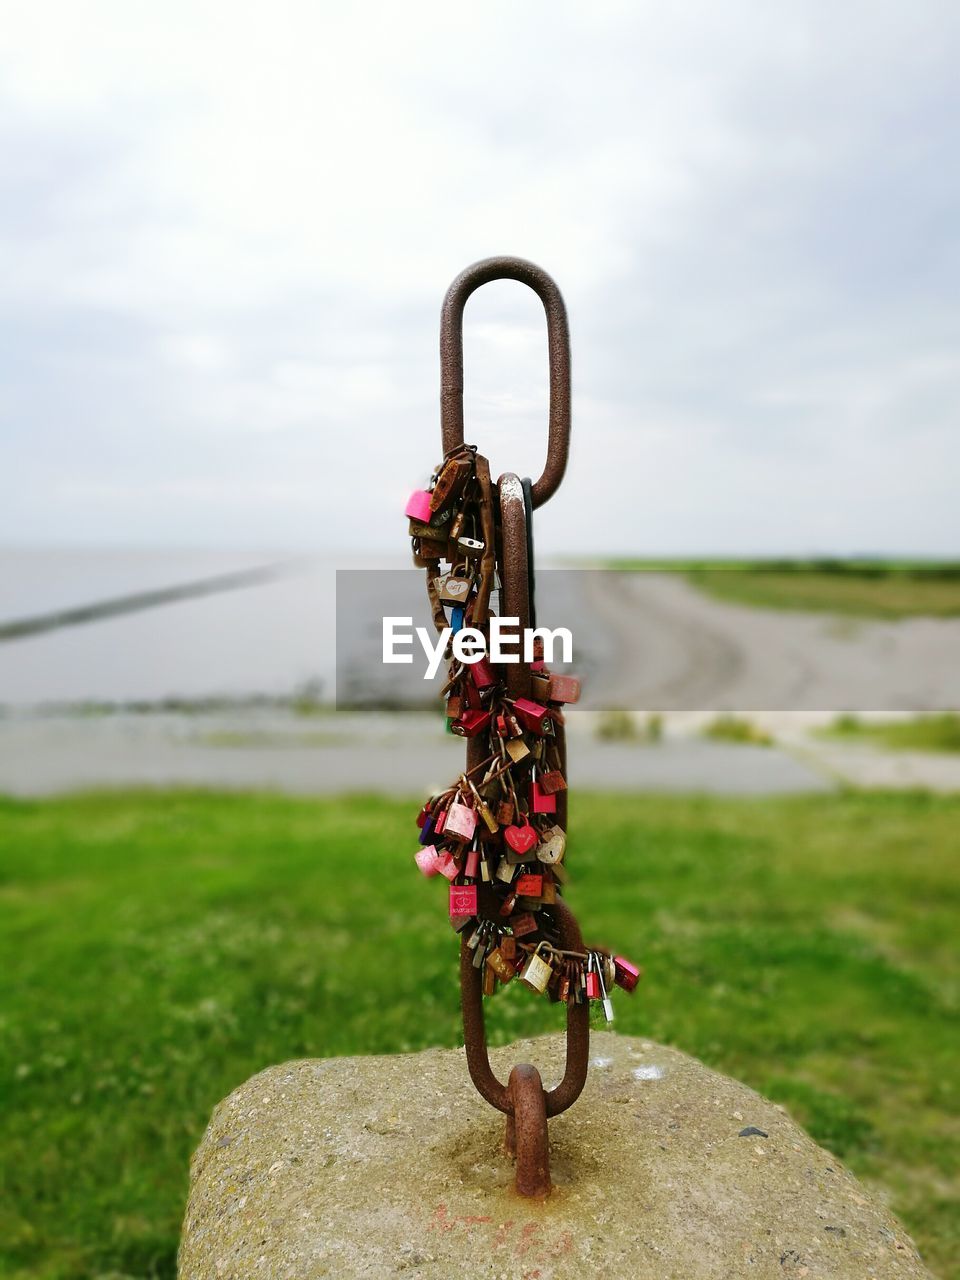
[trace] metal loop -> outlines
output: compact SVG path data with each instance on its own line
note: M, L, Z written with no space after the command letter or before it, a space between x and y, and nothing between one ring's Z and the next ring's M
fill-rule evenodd
M554 494L563 479L568 458L571 421L570 398L570 355L567 316L562 296L554 280L538 266L521 258L502 256L482 260L466 268L450 285L443 303L440 329L442 446L445 454L464 443L463 403L463 312L467 299L481 285L499 279L513 279L530 287L541 298L546 316L549 366L549 408L547 456L542 474L532 486L532 506L540 507Z

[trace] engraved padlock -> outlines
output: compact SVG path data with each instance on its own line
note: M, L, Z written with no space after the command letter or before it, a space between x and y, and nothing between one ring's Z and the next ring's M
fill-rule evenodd
M448 807L444 831L445 837L452 837L458 840L468 841L472 839L477 825L477 812L457 799Z
M541 949L547 944L542 941L528 958L520 974L520 980L526 984L532 990L540 994L544 993L553 974L553 969L549 962L540 955Z
M515 889L519 896L539 898L541 894L543 885L543 874L529 872L520 875L513 884Z
M469 597L474 580L474 575L467 564L458 564L449 574L442 576L438 581L438 597L441 602L453 605L464 605Z
M501 943L498 947L493 949L487 956L487 964L494 972L499 980L504 983L511 981L516 975L515 959L507 956Z
M510 922L510 926L516 939L537 931L539 927L536 918L532 913L524 912L513 917Z
M449 913L451 917L465 915L474 917L477 913L477 885L463 885L449 884Z

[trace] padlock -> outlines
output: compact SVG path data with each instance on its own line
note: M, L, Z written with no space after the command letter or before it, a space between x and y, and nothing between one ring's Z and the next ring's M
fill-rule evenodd
M598 982L604 1015L608 1024L614 1021L614 1012L612 1002L609 997L604 979L601 956L595 952L593 956L594 965L594 969Z
M501 858L496 871L496 879L506 884L511 884L514 876L514 867L505 856Z
M543 885L543 878L542 874L528 872L520 875L513 884L519 896L540 898Z
M455 932L459 933L463 932L476 923L471 917L465 916L459 916L457 917L450 917L450 922Z
M548 693L550 681L550 677L543 673L536 673L530 676L530 691L533 698L541 701L545 701Z
M628 992L634 991L642 975L642 970L623 956L615 956L613 960L615 971L614 982Z
M512 962L516 960L517 956L517 946L515 938L511 935L504 935L500 940L499 948L504 957Z
M487 657L483 656L475 662L468 664L471 678L475 687L481 691L492 687L497 681Z
M581 682L579 678L570 675L554 674L549 677L549 684L546 701L570 704L578 702L581 695Z
M538 781L542 791L550 795L554 795L567 789L567 785L565 780L561 771L557 769L553 769L540 773Z
M448 538L447 527L450 518L449 513L444 512L439 516L432 518L429 523L411 519L408 526L409 535L420 539L435 540L446 544Z
M491 712L478 709L469 709L462 713L461 716L451 722L451 731L458 736L469 738L476 737L487 729L493 717Z
M464 871L464 875L469 879L476 879L479 872L480 860L480 853L478 848L474 847L469 850L466 856Z
M517 905L518 897L516 892L511 890L501 904L499 910L500 917L506 919L512 915Z
M533 914L526 912L513 917L510 923L514 936L518 938L525 936L530 933L537 931L539 927Z
M449 913L451 917L460 915L473 916L477 915L477 885L457 885L451 883L449 887Z
M484 968L482 982L482 994L485 996L492 996L495 994L497 985L497 975L488 962Z
M477 812L457 799L448 807L444 833L445 837L452 837L458 840L468 841L472 839L477 825Z
M438 869L440 874L452 882L456 878L459 873L457 862L451 854L447 852L442 852L439 857L439 862Z
M431 494L425 490L417 490L410 495L405 508L405 515L411 519L423 523L429 523L431 514Z
M504 839L507 846L515 853L521 855L527 854L536 849L539 839L537 830L527 821L526 816L522 814L520 823L508 826L504 831Z
M432 495L434 511L457 499L463 490L473 471L474 464L473 457L468 455L461 455L447 460L440 468Z
M447 718L455 720L460 717L462 710L462 699L459 694L451 693L447 699L445 711Z
M440 872L442 855L431 845L418 850L415 855L415 862L421 873L427 877L435 876Z
M502 943L488 954L486 960L488 965L493 971L498 979L505 984L512 980L516 975L516 966L514 960L506 955Z
M560 863L564 857L566 838L565 833L561 827L555 825L544 830L541 836L541 841L537 850L537 856L540 862L553 866Z
M451 634L455 635L464 628L465 608L460 605L456 605L451 608L450 619Z
M511 801L501 800L498 804L495 814L498 824L504 826L512 824L514 816L514 806Z
M432 844L436 842L437 836L435 830L435 820L433 815L429 815L424 822L420 830L419 843L424 846Z
M545 872L542 876L542 886L540 894L541 903L544 905L553 905L557 899L556 884L552 872Z
M466 563L458 565L449 573L437 579L437 591L438 597L441 602L453 605L464 605L469 597L474 580L474 575Z
M584 977L584 989L588 1000L595 1000L600 998L600 985L599 976L593 967L593 963L592 956L588 956L587 967Z
M437 810L434 816L433 825L433 836L438 837L444 832L448 810L446 806Z
M485 854L481 853L481 861L480 865L481 879L484 883L491 883L493 875L490 859Z
M544 993L553 974L552 966L540 955L540 951L546 944L541 942L536 949L528 958L520 974L520 980L531 989L540 994Z
M485 545L482 541L475 539L461 536L457 539L456 544L458 555L469 560L475 560L482 556L485 549Z
M505 745L507 753L512 761L516 764L520 763L530 756L530 751L522 737L516 736L508 739Z
M551 713L549 708L543 705L526 698L517 698L513 704L514 712L521 725L526 729L541 735L548 733L553 729L550 719Z
M445 541L433 539L419 538L418 545L421 558L430 562L446 559L447 545Z
M533 813L556 814L557 804L556 796L545 791L537 780L531 780L530 789L530 805Z
M449 539L453 542L458 540L462 532L465 521L464 511L460 510L455 513L450 524L449 533Z

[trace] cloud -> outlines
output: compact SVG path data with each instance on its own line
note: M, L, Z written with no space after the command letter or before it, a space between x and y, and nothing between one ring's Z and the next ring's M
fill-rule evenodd
M570 307L574 369L574 449L566 486L541 515L544 545L560 550L719 551L891 550L956 553L955 499L948 478L960 469L958 334L958 13L945 3L818 5L778 12L756 2L665 6L492 3L479 11L441 5L194 4L13 6L0 55L0 268L4 273L1 420L7 464L0 479L0 541L391 547L402 537L401 502L437 458L438 304L461 266L493 252L534 258L558 279ZM517 285L496 284L471 299L466 318L467 424L499 469L539 472L545 431L545 348L539 302Z

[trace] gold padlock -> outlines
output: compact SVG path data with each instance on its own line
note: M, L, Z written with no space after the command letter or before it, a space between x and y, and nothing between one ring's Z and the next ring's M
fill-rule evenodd
M527 960L520 975L520 979L531 989L540 994L544 993L553 974L552 966L540 955L541 949L548 944L541 942Z

